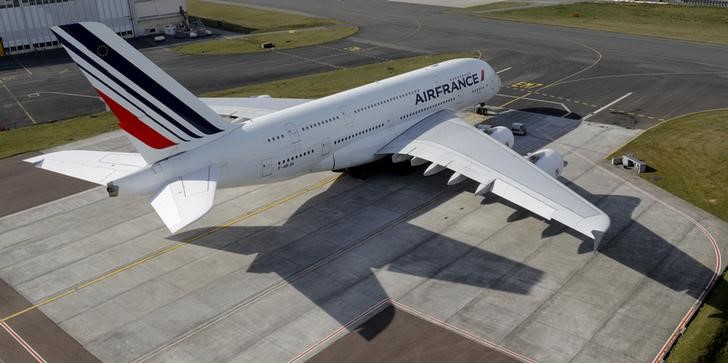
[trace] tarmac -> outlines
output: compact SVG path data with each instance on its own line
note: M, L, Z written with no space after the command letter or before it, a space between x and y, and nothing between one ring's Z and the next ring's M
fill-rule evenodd
M211 56L187 56L176 53L172 46L145 47L142 52L196 94L233 87L418 55L458 51L473 51L499 71L504 85L502 102L516 99L508 107L519 109L548 108L563 111L567 108L577 115L586 115L625 95L631 95L604 110L590 121L643 129L663 120L686 113L728 106L722 94L728 93L728 46L624 34L485 19L451 12L445 7L400 3L381 0L331 2L324 0L247 0L246 4L303 12L345 21L359 26L360 31L352 37L317 46L250 54ZM38 56L28 55L0 59L0 127L16 127L102 111L104 107L95 92L62 50L54 50Z
M492 20L450 13L445 8L381 1L346 1L249 0L263 6L302 11L347 21L361 27L356 36L319 46L247 55L191 57L178 55L169 47L148 47L142 52L196 93L422 54L472 50L490 63L500 74L504 87L491 104L524 111L506 112L486 122L494 124L526 123L530 135L516 138L516 148L521 154L548 146L560 151L569 163L561 180L611 215L612 226L597 255L586 239L497 198L472 196L473 182L446 187L447 172L423 178L421 169L410 171L385 166L364 181L331 172L313 174L272 185L220 190L212 212L180 234L170 236L144 198L108 198L103 189L20 164L21 156L2 162L0 225L0 296L17 302L2 310L0 340L3 360L26 361L286 361L331 356L345 341L370 354L388 351L391 334L404 334L425 320L445 330L432 333L465 337L463 351L499 353L523 362L659 361L723 266L728 226L718 219L643 180L631 172L607 164L603 157L646 128L681 114L727 106L728 46ZM61 50L0 60L0 127L15 127L104 110L91 88ZM119 131L61 147L131 152L125 137ZM417 318L401 314L382 314L391 305ZM68 346L70 356L58 354L58 346ZM371 332L358 324L380 326Z
M103 362L254 361L284 361L309 359L355 328L350 323L388 299L448 325L460 335L491 349L514 352L520 361L573 362L613 361L640 362L655 359L720 267L715 248L726 253L727 224L623 170L605 164L604 155L640 131L544 115L512 111L487 121L492 124L526 123L530 135L516 138L516 148L521 154L547 145L563 153L568 163L562 181L610 214L613 223L597 255L592 252L592 242L556 224L549 224L511 204L492 196L473 196L474 184L467 182L447 187L448 172L423 178L421 167L410 172L384 166L365 181L332 172L316 173L276 184L220 190L213 211L181 233L170 236L144 198L108 198L100 187L0 218L0 277L35 306L30 311L40 311ZM104 135L84 145L90 149L124 149L122 135ZM4 317L10 326L25 321L28 311ZM702 225L719 244L714 246L702 229ZM43 343L28 340L40 353ZM388 333L384 330L370 332L370 337Z

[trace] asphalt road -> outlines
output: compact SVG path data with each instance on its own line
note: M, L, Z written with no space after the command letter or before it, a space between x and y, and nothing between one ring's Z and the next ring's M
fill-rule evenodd
M476 50L500 72L504 86L500 95L491 104L579 118L588 116L590 121L618 124L629 127L645 127L684 113L728 106L728 47L714 45L618 34L497 21L444 13L445 8L378 1L339 1L319 0L303 3L291 0L255 0L249 2L309 12L348 21L360 26L361 31L352 38L316 47L247 55L193 57L179 55L167 47L149 48L142 51L182 83L196 93L346 67L413 55L451 51ZM61 50L0 60L0 127L15 127L104 110L90 86ZM38 184L28 184L14 193L25 197L15 199L35 202L14 209L24 209L89 187L82 184L57 190L48 175L38 175ZM54 336L53 340L28 337L41 329L29 328L23 334L38 350L44 340L55 347L69 339L61 332L47 333ZM14 172L0 179L16 187L23 176L14 174L15 168L7 168ZM30 326L45 326L59 330L38 311L39 322L29 321ZM19 347L1 335L0 347ZM363 49L353 53L345 49L352 46ZM82 350L76 342L68 341L74 348ZM61 192L56 196L42 193Z
M476 50L498 70L509 69L502 73L504 96L490 102L500 105L510 101L509 107L557 113L571 112L573 117L585 116L627 94L626 98L594 115L589 120L642 128L684 113L728 106L728 100L721 96L728 92L728 46L594 31L483 19L460 14L447 13L448 8L381 1L345 1L318 0L303 2L292 0L253 0L246 3L303 11L355 23L362 30L353 37L321 46L257 54L195 57L178 55L169 47L147 48L144 53L196 93L329 70L413 55L453 51ZM61 50L0 61L0 126L14 127L103 110L92 89ZM363 49L353 53L345 49L352 46Z

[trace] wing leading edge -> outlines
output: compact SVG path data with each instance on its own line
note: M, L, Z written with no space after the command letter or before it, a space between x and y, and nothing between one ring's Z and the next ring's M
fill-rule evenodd
M453 184L463 180L467 177L480 183L476 191L477 194L491 192L525 208L544 218L557 221L593 239L595 252L602 237L611 224L609 218L604 212L515 152L470 125L449 111L441 111L426 118L400 135L378 152L380 154L392 154L409 155L415 158L413 164L421 163L426 160L432 163L425 172L427 176L445 168L455 171L447 184Z

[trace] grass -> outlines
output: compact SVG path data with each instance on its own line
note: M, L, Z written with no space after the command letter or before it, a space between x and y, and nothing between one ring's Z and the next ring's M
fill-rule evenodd
M471 53L450 53L447 54L407 58L352 68L338 70L317 74L212 92L204 96L246 96L268 94L274 97L305 98L318 98L361 85L406 72L448 59L475 56ZM28 152L42 150L118 129L117 120L112 113L100 113L92 115L82 116L56 122L31 126L0 132L0 159Z
M191 16L203 18L203 19L220 21L257 32L266 32L298 28L325 26L339 24L339 22L331 19L305 16L286 12L281 12L236 5L221 4L209 2L201 0L187 0L187 8L188 12Z
M728 362L728 271L722 277L708 296L703 306L695 318L690 324L688 329L670 352L667 361L669 363L694 362Z
M23 153L45 149L90 137L117 129L117 119L110 113L105 112L96 114L76 117L56 122L36 125L0 132L0 159Z
M200 42L194 42L176 48L175 50L180 53L190 55L199 55L203 54L210 55L248 53L264 51L259 44L266 42L271 42L275 45L275 49L284 49L301 47L324 43L350 36L358 31L357 26L349 26L347 27L336 27L312 30L279 32L228 39L222 39Z
M725 142L728 138L728 110L717 110L692 114L667 121L646 131L641 135L613 153L610 158L630 152L634 152L638 158L644 160L657 171L643 174L641 176L683 199L696 205L728 222L728 154ZM708 296L695 319L691 322L688 329L668 355L668 362L728 362L728 273L725 273Z
M346 69L337 70L324 73L305 76L253 85L234 88L210 93L206 96L223 97L254 96L264 94L274 97L297 98L318 98L389 77L449 59L465 57L473 57L474 53L450 53L438 55L421 56L390 61Z
M715 43L728 44L728 8L679 6L647 4L590 3L586 2L541 7L475 14L483 17L499 19L600 30Z
M632 152L639 158L646 161L648 165L657 171L641 174L641 176L668 191L728 222L728 158L728 154L725 142L728 138L728 110L718 110L698 113L670 120L646 131L640 136L614 152L610 157Z

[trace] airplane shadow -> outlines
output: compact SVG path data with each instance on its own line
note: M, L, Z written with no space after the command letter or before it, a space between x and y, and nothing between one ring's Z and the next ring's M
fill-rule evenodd
M356 181L347 175L336 180L329 190L310 199L303 205L281 226L268 226L254 227L234 226L226 229L225 235L241 237L221 246L214 238L199 239L192 242L197 245L255 257L246 271L253 273L276 273L310 300L321 307L331 295L331 287L301 277L302 272L327 263L337 263L330 257L335 256L342 260L335 268L335 280L342 282L341 290L354 289L378 301L389 297L372 270L384 270L421 277L506 291L516 294L528 294L532 285L540 281L543 272L519 262L475 247L471 245L424 229L408 222L429 211L445 200L435 198L438 202L403 215L407 217L390 224L368 223L360 224L349 219L352 214L375 219L379 217L360 213L370 202L365 194L373 189L362 191L360 187L350 188L343 192L335 192L341 184L354 182L364 185L380 178L383 173L400 175L404 172L398 166L371 176L368 181ZM508 271L514 269L526 272L531 278L528 284L504 286L494 284L500 276L493 271ZM472 264L484 268L438 273L441 267L464 257ZM344 325L352 318L351 311L335 309L326 310L329 315ZM183 241L210 229L203 228L188 231L172 236L171 239ZM321 224L319 218L325 218L327 213L332 213L330 220L321 227L310 231L306 230L309 224ZM379 332L369 328L358 331L365 339L373 339ZM423 202L421 197L417 201L403 202L414 206ZM339 215L345 213L341 220L333 218L333 214ZM354 256L344 254L356 248ZM438 194L429 189L430 196ZM295 237L286 241L288 235ZM387 325L379 325L383 330ZM397 229L393 233L389 228Z
M381 169L366 181L355 181L349 176L341 176L327 191L308 200L281 226L244 227L236 226L226 229L225 235L234 237L234 241L221 245L213 238L197 239L194 244L240 254L256 256L247 271L253 273L275 273L344 326L351 318L351 312L325 303L331 297L331 286L321 286L322 282L300 277L303 272L329 264L337 264L334 280L343 281L340 292L353 289L370 297L385 299L388 295L372 271L381 269L426 278L527 295L543 276L543 271L452 238L428 231L409 222L464 190L474 191L476 184L469 181L454 187L445 187L449 172L427 177L450 193L432 203L428 203L386 228L372 228L367 221L352 220L358 216L377 220L377 216L358 213L390 191L376 192L380 188L367 187L368 183L379 183L396 176L418 181L423 167L413 168L418 174L405 175L400 166L393 168L380 163ZM613 227L603 241L599 253L675 291L684 291L695 298L701 293L702 283L710 278L712 271L632 218L632 213L641 201L637 198L618 195L593 195L571 183L571 188L592 202L603 207L612 219ZM555 222L550 222L541 235L545 239L567 232L583 241L576 253L592 253L592 241ZM507 218L509 222L528 217L540 218L494 195L487 195L482 204L503 203L516 210ZM359 330L363 338L372 339L388 325L378 324L373 328ZM502 280L510 270L530 277L510 285ZM443 273L438 266L448 265L460 259L466 259L468 268L452 268ZM170 237L176 240L185 240L209 229L204 228L185 232ZM308 231L307 227L322 218L329 219L321 228ZM340 188L353 181L362 185L341 192ZM423 200L413 202L404 197L401 201L383 201L389 203L418 204ZM366 231L361 233L359 223L364 223ZM396 233L387 232L390 227L396 229ZM356 249L354 254L345 253Z

